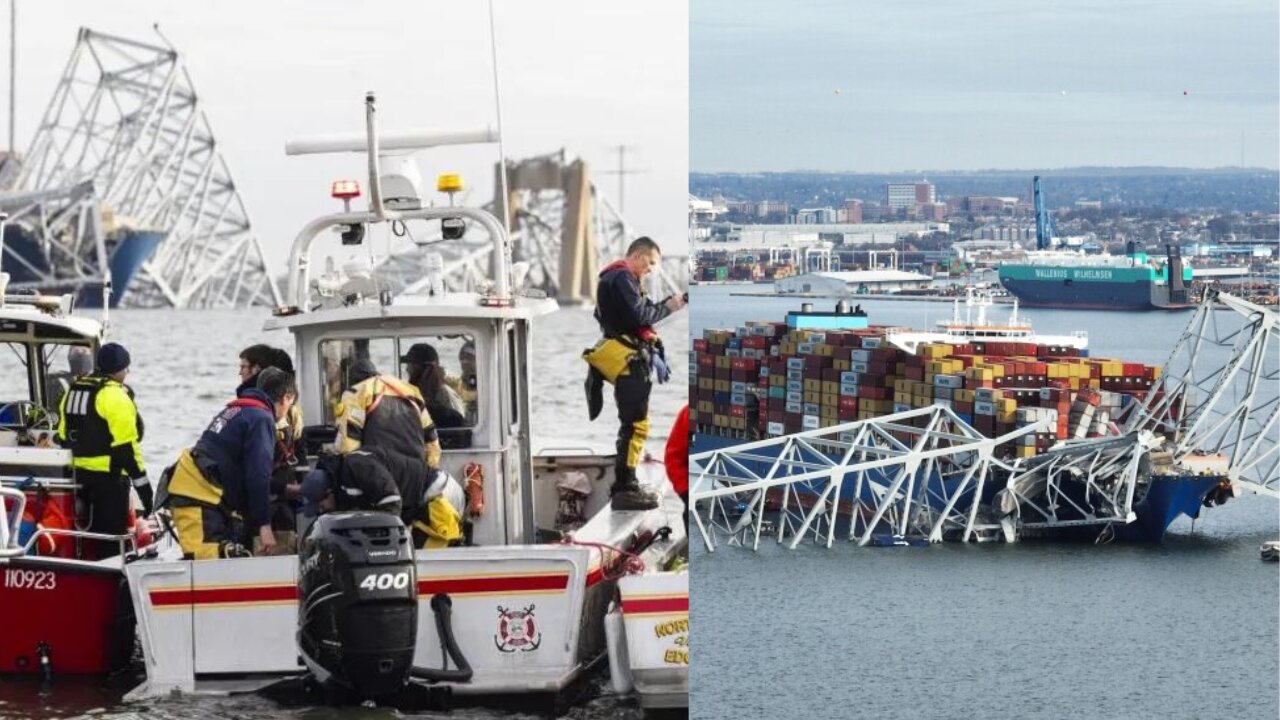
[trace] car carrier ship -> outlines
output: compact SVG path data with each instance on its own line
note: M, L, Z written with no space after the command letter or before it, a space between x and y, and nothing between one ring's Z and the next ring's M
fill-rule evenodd
M1193 308L1189 295L1193 272L1176 246L1167 244L1164 263L1149 257L1140 242L1128 241L1125 256L1097 255L1054 249L1053 222L1045 210L1038 175L1033 181L1036 218L1037 250L1028 253L1025 260L1000 264L998 275L1001 285L1028 307L1136 311L1157 309L1178 310Z

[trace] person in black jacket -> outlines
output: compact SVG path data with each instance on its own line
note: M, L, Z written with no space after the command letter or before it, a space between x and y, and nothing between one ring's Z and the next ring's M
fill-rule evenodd
M684 306L683 298L673 296L658 304L646 298L640 281L660 264L660 248L651 238L640 237L629 245L626 257L605 267L599 275L595 315L604 337L588 360L592 365L588 378L588 395L592 418L599 412L598 398L603 380L613 382L620 426L616 443L615 478L611 489L613 510L642 510L657 507L658 498L640 488L635 474L648 433L648 403L652 385L649 375L656 369L660 383L668 377L661 341L652 326Z

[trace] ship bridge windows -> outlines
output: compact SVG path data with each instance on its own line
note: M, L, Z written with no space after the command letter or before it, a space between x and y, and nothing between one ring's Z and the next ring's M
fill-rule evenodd
M333 423L344 392L354 385L351 369L359 360L370 360L379 373L392 375L416 387L421 393L445 447L470 447L470 432L479 422L479 391L474 336L462 332L410 336L330 339L320 342L319 352L325 423Z

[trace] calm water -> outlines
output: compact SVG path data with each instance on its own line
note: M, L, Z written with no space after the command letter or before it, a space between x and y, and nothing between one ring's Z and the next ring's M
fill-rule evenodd
M708 555L696 541L692 550L691 611L698 625L698 661L691 666L691 718L796 717L811 718L1278 718L1280 580L1276 565L1258 560L1259 544L1280 534L1277 502L1249 496L1206 511L1195 524L1182 518L1159 545L939 545L926 548L862 549L838 542L831 550L802 545L793 552L764 542L759 553L729 547ZM1190 315L1026 310L1038 332L1089 331L1092 354L1163 363ZM780 319L797 301L732 296L733 288L694 288L690 329L697 337L705 327L731 327L745 320ZM923 327L951 314L950 305L929 302L863 302L872 322ZM835 301L814 300L819 309Z
M143 455L153 478L199 435L213 415L230 399L237 383L238 351L252 343L265 342L293 351L292 337L286 332L262 332L266 311L113 311L109 339L123 343L133 356L133 370L127 382L136 390L139 409L148 423ZM106 688L100 683L60 678L48 689L31 683L0 679L0 718L158 718L162 720L193 717L250 720L254 718L360 718L433 717L429 715L402 715L385 710L294 707L255 696L220 699L177 699L130 706L119 705L118 698L133 685ZM596 341L596 326L589 309L569 307L535 323L531 356L531 407L535 439L545 436L612 445L617 428L611 399L606 399L605 412L593 423L587 422L582 386L586 365L578 358L581 350ZM687 399L687 366L682 355L689 316L680 312L659 327L673 357L671 382L655 387L651 402L652 433L648 447L659 458L675 414ZM588 698L573 708L570 716L584 718L639 717L639 712L630 702L621 702L600 691L598 678ZM522 715L467 709L447 716L467 718L518 717Z

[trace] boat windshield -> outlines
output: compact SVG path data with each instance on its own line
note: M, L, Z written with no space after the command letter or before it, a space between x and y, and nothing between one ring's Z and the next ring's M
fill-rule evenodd
M466 334L401 336L325 340L320 344L325 421L333 423L344 391L351 387L350 369L357 360L369 359L381 373L391 374L416 386L422 394L433 420L440 430L475 427L479 419L478 389L474 337Z
M0 348L0 426L15 427L56 426L57 412L63 396L75 376L73 370L92 371L92 352L84 345L50 342L39 342L31 344L5 341ZM39 395L44 401L39 405L35 404L37 388L32 386L30 368L33 361L38 363L35 369L41 384ZM72 355L79 355L73 366Z

